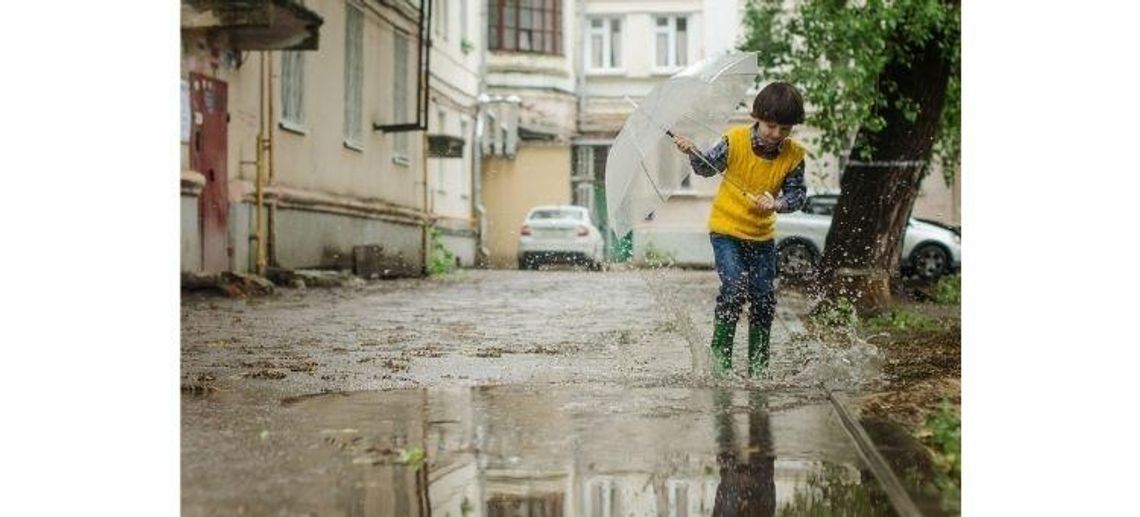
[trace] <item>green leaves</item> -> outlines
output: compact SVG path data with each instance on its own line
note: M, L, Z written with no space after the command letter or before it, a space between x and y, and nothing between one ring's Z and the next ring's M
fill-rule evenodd
M943 400L937 411L928 416L923 431L919 434L927 444L931 446L936 473L934 485L942 496L942 509L956 514L960 507L961 465L961 417L960 410L952 406L949 401Z
M435 276L445 274L451 271L455 268L455 255L442 243L442 231L433 226L430 230L431 248L431 254L428 271L430 275Z
M418 447L412 447L408 449L399 449L398 452L399 456L397 462L413 469L418 470L423 464L426 457L424 450Z
M952 305L961 303L961 277L959 273L954 275L943 277L935 286L932 295L932 301L939 304L948 304Z
M808 111L807 124L822 131L819 138L811 142L820 153L845 156L852 147L852 137L860 128L881 131L886 123L875 111L884 101L883 92L897 91L883 73L885 67L893 58L909 64L912 54L934 40L951 63L952 71L935 145L935 157L942 162L944 173L951 179L960 160L960 15L957 3L943 0L870 0L855 2L840 0L805 0L789 11L783 11L782 0L751 0L744 16L745 31L739 49L759 51L764 80L786 80L800 87L804 94ZM907 119L913 121L918 115L918 104L908 98L898 106Z

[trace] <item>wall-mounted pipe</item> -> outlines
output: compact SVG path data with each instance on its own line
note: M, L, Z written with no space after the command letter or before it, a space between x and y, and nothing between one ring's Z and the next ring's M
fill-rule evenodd
M255 272L259 275L265 275L267 267L267 263L265 251L264 198L264 193L266 170L266 111L265 100L268 69L268 51L260 51L259 84L259 128L256 138L256 168L255 189L256 195L255 214L255 238L256 242L255 259Z
M274 100L274 81L273 52L270 50L267 71L268 78L266 87L267 103L267 133L265 142L267 167L266 182L267 186L273 186L275 179L274 154L274 139L276 131L276 114ZM275 242L275 234L274 227L277 204L276 195L268 207L265 234L265 243L262 253L262 270L259 274L264 275L269 265L276 265Z

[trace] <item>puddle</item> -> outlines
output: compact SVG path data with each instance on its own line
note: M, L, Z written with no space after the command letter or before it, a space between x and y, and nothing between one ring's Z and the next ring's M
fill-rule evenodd
M827 401L805 395L724 388L514 385L387 391L368 391L296 397L268 405L261 394L224 392L205 397L182 397L182 510L184 515L470 515L594 516L643 515L812 515L855 512L860 515L892 515L887 499L865 469Z

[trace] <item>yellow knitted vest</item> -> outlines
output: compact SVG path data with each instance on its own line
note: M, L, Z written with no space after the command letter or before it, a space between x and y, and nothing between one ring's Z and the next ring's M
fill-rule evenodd
M801 145L789 138L783 144L779 155L773 160L761 158L752 151L750 125L733 127L725 133L729 149L727 167L717 193L713 201L709 222L709 231L742 239L763 241L774 238L775 212L762 215L741 189L756 197L766 191L774 197L778 194L786 175L790 172L804 159L805 151Z

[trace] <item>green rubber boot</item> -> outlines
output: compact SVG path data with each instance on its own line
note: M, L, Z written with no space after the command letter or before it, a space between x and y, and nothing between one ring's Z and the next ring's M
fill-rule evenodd
M751 378L757 376L767 368L769 360L769 340L770 336L769 332L757 327L750 326L748 334L748 373Z
M732 371L732 352L734 340L735 326L725 323L717 322L715 324L711 347L715 373L722 376Z

